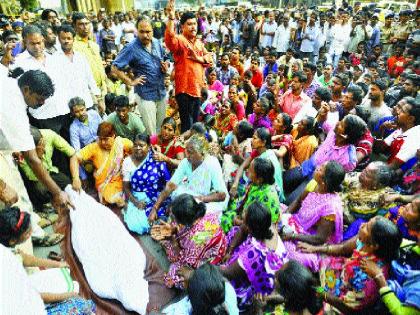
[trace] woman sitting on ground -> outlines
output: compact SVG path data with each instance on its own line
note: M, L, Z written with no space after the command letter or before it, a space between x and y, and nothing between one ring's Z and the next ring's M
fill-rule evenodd
M251 163L254 158L259 157L264 158L270 160L274 167L274 173L275 187L279 196L280 203L284 200L283 185L282 172L282 168L274 152L271 148L271 134L267 128L258 128L254 133L251 145L253 150L250 156L246 159L244 161L238 169L233 183L230 190L230 194L232 198L234 198L239 195L239 197L244 196L245 190L248 180L247 178L243 178L245 170L249 167Z
M290 162L290 169L301 165L302 163L310 158L317 148L319 143L317 138L318 132L316 125L315 119L311 117L306 117L298 123L297 127L292 130L291 134L293 138L291 147Z
M164 280L167 287L184 288L184 278L178 274L182 267L189 267L195 269L207 262L214 264L220 263L226 251L226 241L225 236L219 224L218 214L206 214L206 206L203 202L197 203L196 199L191 195L185 194L181 194L172 201L170 208L173 223L164 223L152 226L151 235L153 239L160 241L165 250L171 264Z
M420 195L411 202L405 205L398 206L391 208L385 216L387 218L395 224L397 225L403 237L404 238L412 241L416 241L420 239Z
M317 282L312 273L306 268L298 262L294 260L289 260L280 270L277 275L278 291L284 299L285 309L290 315L307 314L318 314L322 308L322 302L316 291Z
M98 128L98 140L86 146L76 153L78 164L88 162L92 162L95 170L94 174L95 184L99 197L99 201L104 204L112 204L121 208L125 206L125 200L123 190L123 180L121 171L123 160L131 151L133 144L129 139L123 138L116 136L115 130L112 124L107 122L102 122ZM79 165L74 166L78 176Z
M184 284L187 289L188 295L180 301L165 308L162 313L169 315L193 315L197 314L218 315L239 315L239 311L237 305L237 299L235 291L231 284L224 278L216 266L207 263L195 270L189 269L185 269L181 271L185 280Z
M272 127L272 123L270 119L268 117L268 113L270 109L271 105L269 100L265 97L260 97L258 101L253 104L253 113L248 116L248 121L253 125L254 129L265 127L263 128L267 128L271 131Z
M250 204L245 211L244 218L244 225L249 233L246 239L238 246L232 249L229 244L229 253L225 259L227 259L226 265L221 267L222 274L229 280L235 289L238 300L238 307L241 312L249 311L251 315L256 313L252 311L253 301L256 294L269 295L274 289L275 283L274 278L276 273L286 261L286 253L281 240L275 229L271 229L272 223L271 214L267 208L257 201Z
M353 314L365 310L376 302L379 297L378 290L375 280L371 278L364 272L362 268L366 260L370 261L380 268L385 278L388 278L388 271L390 267L391 261L397 258L400 245L402 240L400 232L395 224L383 217L377 216L362 225L357 236L341 244L316 246L305 243L300 243L299 247L306 252L313 253L324 254L337 257L327 257L322 260L320 274L322 287L326 291L323 294L324 301L337 309L344 314Z
M161 130L159 135L154 135L150 136L150 143L152 147L154 155L153 158L157 161L161 162L165 162L170 169L174 169L178 166L180 162L184 157L184 146L176 135L176 131L177 125L175 120L170 117L166 117L163 121L161 126Z
M325 140L312 155L309 159L303 162L301 166L289 169L284 174L285 187L289 193L286 203L289 204L296 199L304 190L307 184L312 178L316 168L326 162L331 161L335 161L341 164L346 172L354 170L357 164L356 150L354 145L364 133L367 127L365 122L357 116L353 115L347 115L344 119L338 122L334 128L328 124L324 124L324 128L329 132Z
M218 80L217 79L217 75L216 68L212 67L207 69L206 74L208 89L209 91L213 91L216 92L218 100L219 98L220 100L222 96L224 91L224 86L222 82Z
M233 131L227 134L223 141L222 147L223 157L223 162L222 166L223 170L223 175L225 179L226 184L230 184L233 180L237 169L242 164L245 159L251 155L252 149L251 144L254 131L252 125L248 121L244 120L239 122L233 130Z
M233 111L233 103L228 100L224 100L221 105L218 112L215 117L215 123L214 127L219 137L224 137L235 128L238 123L238 119L236 115Z
M379 215L384 215L391 206L386 206L381 203L381 197L384 193L388 195L394 193L393 189L387 186L391 183L393 173L387 164L383 162L376 161L369 163L365 169L359 173L351 173L347 175L343 187L342 198L344 207L345 215L348 226L343 238L345 240L352 238L358 233L360 226L374 216Z
M272 145L277 157L280 159L287 159L292 146L293 137L290 133L292 130L292 121L289 115L285 113L279 113L276 118L273 122L273 128L274 134L271 139Z
M344 179L345 174L342 166L336 162L330 161L317 168L314 175L314 179L317 184L314 192L305 191L300 198L287 209L287 214L284 214L281 222L282 238L289 253L289 259L295 259L315 272L319 270L320 255L303 253L296 247L296 242L301 241L314 245L318 245L326 243L331 244L337 244L342 241L343 233L343 213L342 202L338 192Z
M58 293L44 292L39 292L43 301L46 305L47 314L94 314L96 307L94 303L90 300L85 300L79 297L75 285L70 276L67 263L63 261L56 261L48 259L43 259L30 255L24 253L18 250L13 249L15 246L24 243L31 235L32 231L30 215L22 211L15 207L3 209L0 213L0 244L12 249L15 254L21 261L24 267L37 267L45 269L63 268L60 274L63 274L62 283L66 283L67 291ZM56 291L62 289L54 286L55 284L46 279L42 280L43 276L48 277L49 271L39 271L30 276L31 282L38 291L42 286L47 285L52 289ZM42 283L39 284L40 278Z
M362 261L361 268L369 277L375 281L382 301L388 312L394 315L418 315L420 312L420 297L418 293L420 292L420 273L419 271L420 257L419 237L416 244L404 246L404 250L407 250L399 259L392 262L391 277L387 280L383 274L381 269L373 262L366 260ZM420 231L417 226L417 232ZM383 309L383 313L387 312Z
M132 155L125 158L122 166L123 184L125 195L128 201L126 211L124 215L124 219L130 231L136 232L140 234L148 232L150 227L147 219L153 206L157 199L160 192L164 189L166 182L170 180L170 174L164 162L155 161L153 152L150 148L149 138L147 135L139 134L134 139ZM162 204L164 205L158 210L157 214L159 218L165 216L166 204Z
M258 201L265 205L270 212L273 223L275 223L279 220L280 214L280 204L278 195L274 185L274 167L270 160L259 157L253 160L250 165L248 177L250 181L245 193L242 198L231 199L228 206L228 210L224 212L221 218L221 225L225 233L229 232L233 225L240 226L243 222L242 213L253 201Z
M183 159L171 178L167 183L164 190L160 194L155 204L152 208L149 218L150 223L157 219L157 211L162 207L162 203L170 196L173 198L184 193L190 194L198 200L206 203L208 213L216 212L220 213L226 208L228 197L227 189L223 179L222 169L219 162L216 157L207 154L209 144L203 135L195 134L190 138L186 144L186 151L185 149L186 158Z

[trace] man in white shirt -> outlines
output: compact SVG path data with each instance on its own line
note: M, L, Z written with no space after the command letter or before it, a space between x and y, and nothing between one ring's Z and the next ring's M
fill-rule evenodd
M363 41L366 41L371 37L373 30L371 26L367 24L367 21L357 16L356 15L353 19L352 24L352 29L350 33L350 37L351 37L348 48L348 52L351 53L356 53L358 44Z
M315 12L310 15L309 23L306 25L302 34L302 43L301 41L300 51L303 58L307 58L311 61L313 61L313 54L315 43L316 38L317 38L319 33L319 29L315 22L317 18Z
M111 28L115 35L115 43L119 49L119 47L121 42L121 37L123 33L122 25L120 22L120 16L117 14L115 14L113 22Z
M0 87L1 91L0 95L8 95L7 99L4 97L0 98L0 152L7 154L11 154L11 152L21 152L31 167L38 179L45 185L52 195L53 205L57 210L64 209L71 205L68 195L62 191L52 179L47 171L38 157L33 139L30 133L30 129L29 120L26 111L27 107L34 108L38 108L42 106L48 98L54 94L54 87L52 81L46 73L39 70L29 70L20 76L16 86L16 81L9 78L0 77ZM7 182L12 183L22 180L18 172L14 172L18 178L12 178Z
M332 63L335 69L337 67L339 58L340 58L343 52L347 50L350 37L351 28L349 26L345 18L340 21L337 21L330 31L331 42L329 50L327 57L328 59L328 63Z
M272 46L276 49L278 56L283 55L284 55L289 47L289 44L291 36L292 27L289 23L289 19L291 19L287 16L284 16L282 20L279 21L280 24L278 26L275 32L275 36L274 37Z
M319 31L317 38L315 40L313 55L314 55L314 60L312 60L316 63L318 61L319 57L319 50L326 45L327 35L329 26L327 20L326 22L326 17L323 13L319 15L319 20L320 20L318 25Z
M92 73L91 69L85 56L79 52L74 51L73 48L74 38L76 33L72 27L68 25L62 25L58 31L58 35L62 50L56 53L64 56L67 62L66 67L63 73L67 78L68 86L69 98L79 97L84 100L86 108L89 109L98 102L101 95L101 92L97 86ZM104 110L104 105L102 107Z
M274 19L275 19L274 13L272 10L269 14L269 21L268 21L264 23L262 28L261 35L263 35L261 43L261 47L263 48L267 47L271 47L272 45L276 29L277 29L277 24Z
M33 70L41 70L46 73L52 80L56 93L51 97L47 99L42 107L30 108L29 112L33 119L33 122L38 128L51 129L56 132L59 133L69 120L69 109L67 105L69 100L68 93L67 80L63 80L63 71L67 62L64 57L56 54L52 55L45 53L44 37L42 36L42 32L36 25L26 25L23 31L23 40L27 50L16 57L15 62L12 67L14 68L21 67L24 71Z
M135 39L136 28L134 23L130 20L130 16L126 13L124 16L124 20L121 24L123 32L125 39L128 43Z
M386 83L382 80L379 79L375 81L370 85L370 90L366 98L362 102L361 106L365 108L369 111L370 115L368 121L368 126L370 130L373 130L381 118L387 117L388 116L392 116L392 112L390 108L385 104L384 99L384 94L386 91L387 87Z
M208 18L208 26L206 36L206 41L209 46L209 49L207 50L212 50L214 47L219 41L218 31L220 26L220 22L216 22L211 15Z

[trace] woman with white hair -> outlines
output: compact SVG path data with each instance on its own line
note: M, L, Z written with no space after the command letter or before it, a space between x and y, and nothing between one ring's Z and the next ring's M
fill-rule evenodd
M161 207L162 202L166 200L169 196L175 197L181 194L186 193L194 196L196 200L206 203L207 213L217 212L221 213L226 207L228 199L228 192L224 181L221 167L217 158L208 154L208 150L209 144L204 136L196 134L191 137L186 144L185 151L185 157L180 163L172 177L161 194L153 207L149 216L149 221L153 222L156 218L157 209Z

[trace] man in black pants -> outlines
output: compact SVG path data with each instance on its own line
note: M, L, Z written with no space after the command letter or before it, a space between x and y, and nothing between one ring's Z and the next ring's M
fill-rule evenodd
M213 54L207 52L202 42L196 37L197 33L197 20L195 16L192 12L187 12L182 15L180 22L182 29L182 34L178 36L175 32L175 27L174 23L175 15L175 0L168 1L167 12L168 18L167 27L165 33L165 43L168 49L172 52L175 62L175 96L178 104L181 123L181 133L190 129L193 123L197 121L199 113L201 90L205 85L204 78L205 67L213 63Z

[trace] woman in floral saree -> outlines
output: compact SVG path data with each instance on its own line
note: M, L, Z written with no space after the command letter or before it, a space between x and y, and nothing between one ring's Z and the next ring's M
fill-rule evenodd
M123 189L123 183L121 171L123 160L131 151L133 143L128 139L117 137L113 125L107 122L104 122L99 125L97 133L99 137L97 141L86 146L77 153L78 162L82 163L90 161L93 165L95 170L94 174L95 182L95 186L98 192L100 202L104 204L114 204L122 208L125 204Z
M217 264L221 262L226 250L226 241L225 236L219 224L218 216L215 214L206 214L206 206L203 202L198 203L193 196L186 194L181 194L173 200L170 207L171 211L172 223L163 223L152 227L151 234L152 238L161 242L171 263L169 270L164 279L165 283L169 288L173 287L184 288L183 278L180 274L181 268L191 268L196 269L208 262L212 264Z
M325 293L322 294L325 302L337 309L342 313L347 314L360 313L362 310L373 315L373 312L368 312L367 308L372 307L379 297L378 289L374 279L370 278L363 270L367 261L374 263L377 267L381 269L382 275L387 279L390 266L392 260L396 259L402 238L397 226L386 218L377 216L362 225L357 236L343 243L335 245L329 245L315 246L304 243L299 244L299 247L306 252L327 254L331 256L324 258L321 263L320 277L322 286Z
M241 242L235 242L235 239L228 239L228 253L226 256L227 263L221 267L222 274L229 280L235 289L238 300L238 307L241 312L249 312L249 314L257 314L252 310L254 298L256 294L268 295L273 292L275 284L275 274L288 260L286 251L280 238L272 224L271 212L261 203L255 200L245 211L244 218L244 225L249 233L247 237Z

